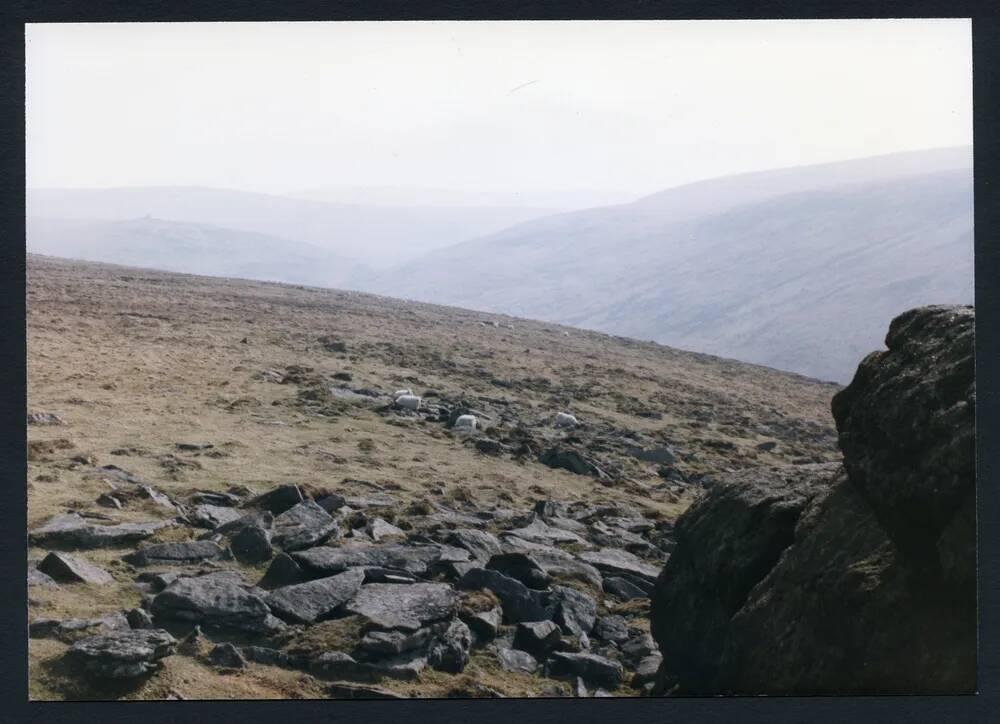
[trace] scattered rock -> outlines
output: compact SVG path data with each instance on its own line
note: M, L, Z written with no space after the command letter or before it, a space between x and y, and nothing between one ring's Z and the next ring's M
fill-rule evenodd
M152 618L147 611L140 608L133 608L126 613L126 619L129 625L133 629L150 629L155 628Z
M300 489L297 485L282 485L247 502L247 506L265 510L277 516L302 502L304 498Z
M261 633L274 632L283 629L283 624L270 613L270 609L261 597L253 593L233 575L227 572L180 578L171 583L152 600L151 611L155 617L194 622Z
M132 523L121 523L114 525L100 525L87 522L76 513L57 516L29 533L29 539L32 545L43 546L53 545L80 548L89 548L112 547L135 543L151 536L161 529L173 525L173 521L163 521Z
M452 532L448 539L449 544L468 550L474 559L483 563L501 552L500 544L496 537L485 531L463 527Z
M659 573L659 568L645 563L635 555L620 549L603 548L599 551L581 553L579 557L584 561L592 565L604 574L623 578L641 586L637 581L644 582L650 585L654 584Z
M497 571L483 568L472 568L457 582L456 587L462 590L487 589L493 592L501 602L505 620L512 623L549 620L554 612L549 593L528 589L524 584Z
M81 557L63 553L51 552L37 565L37 570L49 576L57 582L73 583L109 584L114 580L108 572Z
M231 643L226 642L218 645L213 648L209 654L209 661L214 665L222 668L235 669L241 669L247 667L247 661L237 647Z
M630 636L625 619L619 615L611 615L598 618L593 628L593 636L601 640L618 644L623 643L628 640Z
M161 543L142 547L135 552L124 557L125 560L133 565L142 567L161 564L180 565L195 563L210 560L217 560L225 556L225 550L213 541L192 541Z
M576 653L556 652L551 655L550 666L550 673L555 676L577 676L589 683L607 687L613 690L618 688L624 679L624 669L620 663L592 653Z
M401 586L393 584L365 584L344 607L345 611L366 617L374 626L385 629L397 629L416 630L427 624L453 615L456 610L457 596L450 585L438 583L416 583L411 585Z
M279 588L268 594L266 602L276 614L292 622L311 623L320 618L328 615L355 595L361 587L365 573L357 568L333 576Z
M485 567L489 569L497 570L506 575L519 581L530 588L541 590L546 589L550 581L549 575L526 553L499 553L490 557Z
M74 618L61 620L55 619L38 619L29 623L29 638L52 638L69 643L78 640L82 637L126 631L131 629L127 619L121 612L90 619L84 619Z
M453 619L429 648L427 658L428 663L432 668L449 673L455 674L463 671L469 661L472 636L470 629L463 621Z
M199 504L187 515L192 524L214 530L218 529L225 524L232 523L243 518L242 512L232 507L209 504Z
M269 531L257 526L245 526L230 538L230 548L235 558L241 562L251 564L264 562L271 559L273 552L271 545L271 537Z
M405 532L399 528L389 523L381 518L375 518L369 522L366 527L366 531L371 538L376 542L381 542L388 539L399 539L405 537Z
M294 551L315 546L338 532L337 522L320 506L311 499L295 505L279 515L274 520L272 538L273 544L287 551Z
M538 661L530 654L524 650L513 648L497 648L495 651L497 659L504 670L510 672L516 672L530 674L534 674L538 668Z
M416 545L382 544L380 545L347 545L335 548L329 547L319 547L293 553L292 557L304 568L314 574L334 574L353 567L369 567L394 569L419 576L426 575L429 565L444 560L468 560L468 551L437 545Z
M279 553L272 561L264 575L257 585L264 589L272 589L303 582L306 576L299 564L287 554Z
M60 417L52 413L43 412L27 413L27 425L34 425L43 426L66 425L65 421Z
M333 682L329 687L327 691L330 698L335 699L406 699L407 697L382 687L345 682Z
M168 632L157 629L146 630L134 630L90 637L77 642L67 651L67 657L79 663L88 674L101 678L120 679L135 678L153 673L161 667L160 660L172 654L177 641Z
M517 625L516 631L513 643L514 647L528 652L537 657L544 658L549 652L553 650L560 640L561 635L559 626L552 621L539 621L537 622L524 622Z
M556 608L554 620L561 626L563 630L578 637L584 636L590 633L594 626L597 612L597 601L590 596L573 588L564 586L552 585L553 598L556 602Z

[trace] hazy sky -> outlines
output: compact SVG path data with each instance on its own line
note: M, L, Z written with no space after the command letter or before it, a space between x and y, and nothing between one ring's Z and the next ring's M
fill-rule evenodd
M404 186L489 191L603 189L643 194L690 181L731 173L972 142L971 31L967 20L859 21L506 22L105 24L29 25L26 30L27 88L27 181L29 186L89 187L176 184L278 192L319 187Z

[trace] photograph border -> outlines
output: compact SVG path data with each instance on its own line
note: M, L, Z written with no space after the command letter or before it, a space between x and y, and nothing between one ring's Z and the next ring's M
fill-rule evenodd
M207 721L274 722L277 717L303 722L325 721L333 717L359 721L554 722L578 721L697 722L991 721L1000 713L1000 503L998 455L1000 331L1000 218L997 131L998 36L1000 13L986 2L641 2L541 2L527 3L414 1L321 3L304 1L235 3L215 0L94 2L11 2L3 11L2 58L3 122L0 136L3 242L0 246L0 305L4 317L0 362L9 375L0 397L3 484L0 518L4 613L0 618L0 690L5 692L0 721L109 722ZM544 699L363 701L337 700L238 702L27 702L26 505L26 371L24 175L24 22L407 20L927 18L972 18L973 35L976 355L978 564L979 568L979 695L965 696L707 697L592 699Z

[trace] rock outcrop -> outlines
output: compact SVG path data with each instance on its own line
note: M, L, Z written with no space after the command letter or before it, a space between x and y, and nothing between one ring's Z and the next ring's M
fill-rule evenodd
M677 522L675 551L656 581L650 625L663 657L655 689L659 693L821 694L960 693L976 690L974 371L973 357L974 313L970 307L924 307L905 313L892 321L884 350L864 358L852 383L834 397L832 406L844 459L843 469L831 472L824 466L801 466L795 475L746 473L720 480Z

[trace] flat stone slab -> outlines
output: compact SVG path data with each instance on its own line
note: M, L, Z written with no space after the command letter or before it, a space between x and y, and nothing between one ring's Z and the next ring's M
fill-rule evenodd
M329 577L276 589L269 594L265 600L274 613L293 622L311 623L324 616L328 615L355 595L361 587L365 574L364 569L353 569Z
M243 512L233 507L210 504L201 504L196 506L192 512L188 516L192 523L214 530L225 524L238 520L243 516Z
M588 545L586 540L579 535L571 531L549 525L537 518L526 526L508 532L522 539L542 544L569 543L583 544Z
M37 570L49 576L56 581L67 583L77 583L108 584L113 582L113 577L106 571L81 557L65 553L51 552L37 565Z
M78 640L82 637L128 630L132 629L125 614L119 612L95 618L87 619L76 618L64 619L37 619L29 624L29 638L50 638L69 643Z
M362 615L378 628L391 629L417 630L429 623L452 616L456 610L458 596L450 585L440 583L416 583L407 585L387 584L364 584L357 593L344 607L347 612Z
M551 577L580 580L599 588L602 583L602 576L599 570L588 563L584 562L567 552L548 545L530 542L515 536L506 536L501 539L504 553L525 552Z
M238 582L238 576L230 572L220 572L201 576L180 578L171 583L154 598L150 608L155 617L200 623L249 631L268 633L283 629L285 625L272 615L269 608L263 599L251 591L249 586Z
M563 675L578 676L588 683L615 689L621 684L624 676L624 669L620 663L595 654L583 653L556 652L551 655L550 670L552 674L558 676Z
M292 554L293 559L307 569L319 573L333 574L355 567L361 567L395 569L419 576L426 574L430 565L445 560L467 560L469 556L467 551L446 546L423 545L384 544L382 545L355 545L336 547L318 547Z
M35 566L29 566L27 573L27 586L39 586L49 588L58 588L58 583L48 575L40 571Z
M619 575L626 577L634 576L654 584L660 572L658 567L644 563L640 558L624 550L607 548L603 548L598 551L580 553L579 558L592 565L604 574Z
M74 644L67 653L67 657L77 661L87 673L100 678L127 679L149 674L161 667L160 660L172 654L177 642L168 632L158 629L124 631L85 638Z
M189 541L162 543L143 547L135 552L124 557L127 562L137 566L143 566L164 564L171 565L180 565L200 562L208 560L217 560L225 556L226 551L215 542L208 540L201 541Z
M339 531L336 520L324 509L311 499L297 504L275 517L272 532L272 543L287 552L316 546Z
M75 513L57 516L29 533L29 540L34 545L56 545L80 548L96 548L118 546L135 543L151 536L162 528L174 525L173 521L156 521L107 525L99 525L88 522Z

